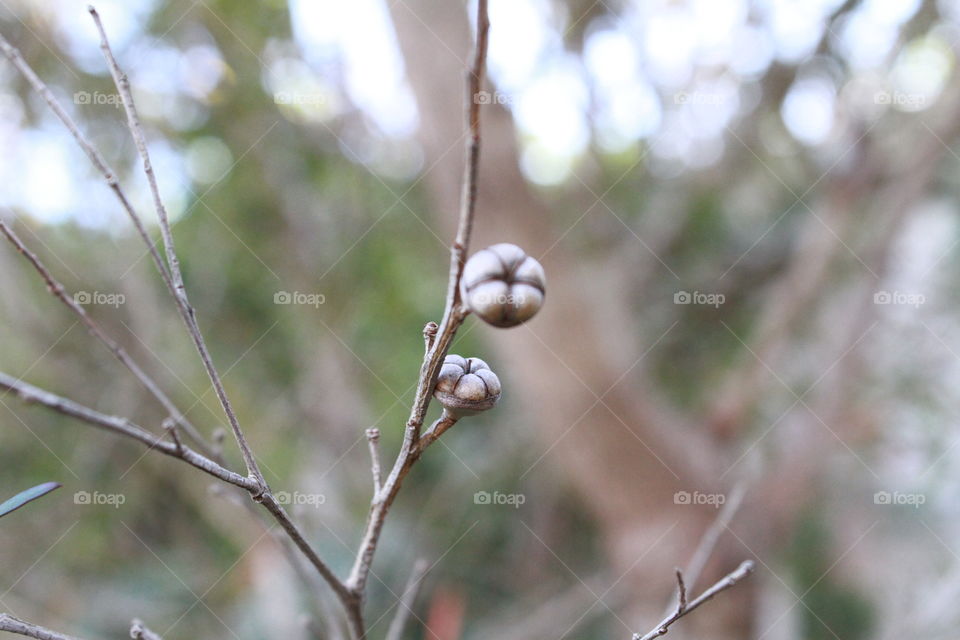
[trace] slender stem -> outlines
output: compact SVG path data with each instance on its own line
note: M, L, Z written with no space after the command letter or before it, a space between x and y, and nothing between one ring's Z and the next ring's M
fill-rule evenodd
M425 559L419 559L415 565L398 603L397 611L390 624L385 640L402 640L404 629L407 624L412 613L415 601L420 591L424 579L430 567Z
M713 521L701 537L697 547L688 563L684 572L685 578L685 588L694 589L698 580L715 549L721 535L726 530L741 506L746 492L746 482L739 482L732 490L723 506ZM668 604L664 615L667 615L672 609L676 602Z
M11 391L26 403L36 403L66 415L123 436L131 438L166 455L177 458L218 479L246 490L253 496L258 496L260 503L282 527L289 537L334 591L348 613L355 607L356 597L321 559L302 533L270 491L266 490L253 479L227 469L216 462L180 443L166 441L126 418L104 414L0 372L0 388Z
M37 625L23 621L8 614L0 613L0 631L3 631L33 638L40 640L78 640L77 637L65 635Z
M657 626L645 634L634 634L633 640L651 640L664 635L668 632L671 625L681 618L695 610L718 594L734 586L746 577L753 571L754 563L750 560L746 560L736 569L717 582L688 604L686 602L686 594L682 574L678 571L679 590L682 595L675 611L662 620Z
M49 292L60 301L82 321L90 333L100 341L134 376L149 393L161 404L171 417L184 431L203 453L217 459L213 450L196 428L185 417L158 385L137 363L120 344L113 340L73 297L68 294L65 288L52 274L35 253L29 250L22 241L4 222L0 220L0 231L13 246L33 267L44 281Z
M419 455L430 445L446 432L446 431L459 421L459 417L452 414L445 408L441 415L421 437L418 442L417 447L417 455Z
M147 248L155 265L168 289L173 293L174 290L170 274L153 241L119 183L116 174L96 148L84 136L76 123L46 85L25 61L18 49L13 46L0 34L0 49L65 126L97 170L101 174L127 214Z
M388 512L400 489L403 480L423 450L419 446L421 430L442 363L448 352L454 336L467 314L460 301L460 282L469 245L476 205L480 144L480 102L478 95L483 84L489 29L487 0L477 0L477 35L474 61L468 77L467 121L469 130L460 212L455 240L451 248L449 277L444 314L435 335L427 335L426 352L420 369L414 400L405 430L404 439L397 459L381 490L374 495L361 543L346 586L358 596L358 607L362 607L362 597L372 562ZM431 326L429 334L435 333Z
M219 479L249 491L256 491L258 487L252 479L229 470L194 450L163 439L126 418L105 414L17 379L0 371L0 388L11 391L24 402L39 404L63 414L117 434L131 438L153 449L172 457L179 458L191 465Z
M173 296L182 319L193 341L230 425L244 461L248 473L261 487L263 491L268 491L268 486L242 431L237 417L228 398L219 373L215 366L198 325L195 312L189 301L181 272L167 213L162 200L147 148L145 139L130 89L128 78L120 69L113 54L98 13L91 6L89 10L101 38L101 47L120 95L127 117L129 128L143 163L143 168L149 184L157 214L173 288Z
M366 430L366 435L368 443L371 460L371 469L373 480L374 494L378 494L382 487L382 476L379 447L380 431L375 428L370 428Z

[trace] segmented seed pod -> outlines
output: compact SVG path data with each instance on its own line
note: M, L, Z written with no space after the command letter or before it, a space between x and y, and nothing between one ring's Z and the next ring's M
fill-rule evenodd
M516 326L532 318L543 305L545 292L545 276L543 268L537 260L528 255L518 246L508 243L500 243L476 252L466 263L461 280L461 296L467 308L488 324L503 328Z
M451 413L457 416L468 416L487 410L494 406L501 396L501 386L498 378L484 361L478 358L466 358L453 354L446 356L438 377L433 396Z

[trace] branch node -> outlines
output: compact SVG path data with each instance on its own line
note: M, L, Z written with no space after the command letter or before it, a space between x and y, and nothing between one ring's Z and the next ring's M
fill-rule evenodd
M162 421L162 427L171 437L175 444L178 455L183 455L184 447L178 432L176 421L172 417L168 417Z

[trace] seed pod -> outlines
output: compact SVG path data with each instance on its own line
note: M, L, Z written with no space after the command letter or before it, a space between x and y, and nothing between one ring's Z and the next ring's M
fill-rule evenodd
M543 304L545 291L545 276L543 268L537 260L529 256L518 246L507 243L500 243L476 252L466 263L461 281L461 297L468 308L484 321L491 325L504 328L518 325L528 320L537 313Z
M457 416L469 416L491 408L499 400L501 393L501 386L498 378L484 361L478 358L464 358L458 355L450 354L445 357L434 392L435 398L451 413Z

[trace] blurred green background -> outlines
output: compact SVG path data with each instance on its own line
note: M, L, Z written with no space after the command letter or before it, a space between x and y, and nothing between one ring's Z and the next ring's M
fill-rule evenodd
M954 638L959 572L956 428L958 358L956 306L960 10L955 2L676 0L494 0L476 248L497 241L517 242L545 264L548 305L528 326L500 332L469 318L452 352L485 358L505 383L504 399L494 411L459 423L408 477L377 554L367 607L372 637L382 637L415 559L435 561L407 638L624 638L653 626L703 531L739 481L748 493L699 586L753 557L757 576L671 631L674 637L850 639L899 637ZM399 447L422 354L422 326L442 313L463 148L462 79L471 44L470 5L409 0L130 1L96 4L141 111L191 299L228 392L272 487L311 502L290 508L338 573L347 573L371 496L365 428L379 427L386 464ZM187 466L6 395L0 396L0 499L49 479L66 487L0 521L1 610L80 637L124 637L137 616L166 638L320 638L337 608L327 592L294 572L263 520ZM206 435L227 426L210 384L141 243L108 189L47 107L4 59L0 77L0 214L71 292L89 295L88 312L122 343ZM164 412L8 247L0 247L0 371L159 432ZM0 2L0 29L63 102L116 170L153 235L159 238L144 178L84 3L67 0ZM522 495L521 506L481 504L476 492ZM225 454L233 469L243 466L228 437Z

